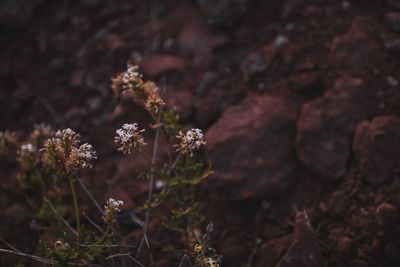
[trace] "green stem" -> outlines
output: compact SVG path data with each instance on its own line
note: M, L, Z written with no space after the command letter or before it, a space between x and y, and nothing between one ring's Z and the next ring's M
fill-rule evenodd
M75 216L77 228L77 242L79 245L80 241L80 235L81 229L80 218L78 202L76 191L74 184L73 176L72 175L68 175L69 183L72 196Z

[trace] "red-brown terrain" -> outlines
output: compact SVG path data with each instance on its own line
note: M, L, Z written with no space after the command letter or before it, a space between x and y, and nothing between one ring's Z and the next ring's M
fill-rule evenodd
M206 134L205 159L215 168L215 174L197 191L204 212L214 224L213 245L223 257L223 266L236 267L335 267L400 266L400 2L396 0L377 1L369 0L340 1L302 0L208 0L188 1L166 0L132 1L88 0L74 1L28 0L0 0L0 130L11 129L22 135L30 131L35 123L46 123L58 128L72 127L95 147L99 157L93 169L82 174L83 179L101 204L111 195L124 200L128 209L142 204L147 195L147 182L134 178L143 163L134 157L123 157L117 152L113 143L114 131L126 122L150 123L146 113L127 99L114 108L110 84L111 77L125 69L127 60L137 63L146 78L155 80L163 90L169 106L175 107L184 125L202 128ZM15 180L16 164L9 157L2 157L0 163L0 236L23 251L33 253L41 232L34 225L34 215ZM180 259L156 250L156 266L178 266ZM150 240L160 247L164 239L154 220L150 226ZM1 253L0 266L8 266L17 259ZM90 214L93 208L88 200L84 208Z

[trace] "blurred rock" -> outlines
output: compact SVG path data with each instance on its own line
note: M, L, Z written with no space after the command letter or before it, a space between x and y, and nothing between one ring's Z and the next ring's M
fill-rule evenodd
M342 191L335 191L331 196L329 200L329 212L334 215L343 216L346 210L346 208L348 208L346 193Z
M385 48L390 51L393 52L395 52L400 53L400 39L390 39L385 41Z
M388 181L400 175L400 141L400 119L393 116L379 116L370 121L362 121L357 127L356 133L353 146L360 170L364 179L373 184L380 184L386 181Z
M335 40L330 58L332 64L341 69L350 70L348 69L356 70L363 69L367 67L375 67L376 62L383 61L385 54L383 53L381 35L379 29L375 21L369 18L363 17L356 17L352 22L349 30Z
M346 257L351 257L351 256L353 253L356 245L356 241L353 239L346 236L341 236L343 237L338 238L336 249L340 254Z
M320 250L317 239L311 227L306 214L301 212L299 212L296 216L295 228L294 233L294 239L286 254L282 258L276 266L277 267L320 267L325 265Z
M0 2L0 22L11 24L21 24L25 22L29 19L33 12L35 8L41 4L44 0L4 0Z
M173 108L179 116L181 122L185 122L189 120L194 111L194 98L192 94L188 91L186 90L167 90L167 102L168 106Z
M390 259L393 260L398 260L399 258L399 253L400 251L398 247L395 243L391 242L387 244L386 243L384 250L385 255Z
M247 80L252 76L256 74L259 74L267 70L267 69L269 65L269 60L262 53L258 52L252 52L243 57L240 66L245 79L246 80Z
M248 0L197 0L197 1L203 10L210 24L231 24L236 21L237 18L247 10L247 4Z
M400 9L400 1L396 0L386 0L386 6L389 8L396 9Z
M175 70L180 71L185 67L185 61L180 57L172 55L164 54L152 54L143 58L141 64L140 62L141 69L144 75L149 78L155 77L166 72Z
M400 32L400 12L392 12L385 14L385 22L388 27L392 30L398 32Z
M127 45L119 35L115 34L110 34L106 36L106 42L107 46L110 51L113 51L127 47Z
M367 109L367 104L362 94L363 80L348 76L344 76L336 80L334 87L329 90L320 98L304 103L301 109L301 114L297 124L298 130L298 134L296 147L299 160L306 166L323 177L329 180L335 180L345 176L347 162L350 156L352 139L355 128L358 122L366 118L368 114Z
M205 63L211 60L211 56L214 49L217 47L227 43L228 40L226 36L216 31L211 29L204 20L198 10L196 9L185 8L178 11L173 15L179 17L179 16L187 18L184 25L182 30L177 40L178 45L183 52L187 55L193 56L198 63Z
M297 109L295 104L277 97L250 95L240 104L227 109L216 123L206 132L206 155L208 160L213 166L216 172L215 176L219 185L223 185L224 189L233 189L233 192L238 192L241 197L248 198L255 197L266 198L281 193L292 184L293 175L296 165L294 154L295 124Z
M379 225L386 226L392 226L398 223L399 215L397 208L394 206L388 203L383 203L377 208L376 213L376 221Z
M100 4L100 2L103 2L100 0L82 0L81 2L83 6L90 7L94 7Z
M254 266L257 267L273 266L277 264L280 259L284 256L293 241L293 235L288 235L282 237L270 240L261 246L258 255L262 255L259 257L257 257Z

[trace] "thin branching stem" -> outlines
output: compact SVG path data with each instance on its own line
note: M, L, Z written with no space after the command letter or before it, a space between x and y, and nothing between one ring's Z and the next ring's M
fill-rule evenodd
M83 181L78 177L76 177L77 180L82 188L89 197L99 211L103 216L104 212L100 205L96 200L88 189L85 185Z
M55 208L49 200L45 197L42 199L48 204L50 208L58 219L75 235L78 236L78 234L76 230L63 218L62 217Z
M77 242L79 245L80 241L80 235L81 229L80 220L80 216L78 202L76 191L72 174L71 173L68 177L70 188L73 200L73 206L75 215L77 231Z
M186 259L187 255L186 252L182 257L179 265L178 266L178 267L182 267Z
M161 110L158 114L157 118L156 123L157 128L156 129L154 145L153 147L151 161L151 171L149 179L149 190L147 199L147 203L151 203L153 197L154 185L155 184L154 169L156 162L158 150L159 141L160 137L160 130ZM147 238L148 226L150 218L151 209L150 208L146 210L145 216L145 220L143 228L144 236L141 240L136 254L138 256L143 246L144 241L145 242L149 250L150 263L150 267L154 265L153 257L150 249L150 245Z
M105 233L102 228L98 225L92 220L91 220L87 214L83 212L82 214L88 221L90 223L100 232L103 234L105 234Z
M58 264L58 262L50 259L43 258L38 256L32 255L25 253L17 251L12 250L2 249L0 247L0 252L3 253L13 254L15 255L29 258L38 262L41 262L47 264Z

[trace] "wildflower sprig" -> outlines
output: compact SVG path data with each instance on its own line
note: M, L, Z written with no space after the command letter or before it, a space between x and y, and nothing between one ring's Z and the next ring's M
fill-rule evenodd
M78 170L91 167L97 156L91 144L81 142L81 136L70 128L56 131L45 125L36 125L34 130L26 140L19 141L13 132L0 132L0 151L13 149L22 171L17 178L22 188L30 195L36 196L32 203L41 211L46 204L46 211L51 211L56 219L58 232L63 236L50 246L45 245L46 261L59 266L77 265L82 266L94 264L104 266L126 266L123 260L114 260L126 256L139 266L155 266L148 234L151 212L160 207L157 214L161 216L159 225L165 230L171 230L179 234L186 249L177 250L192 258L184 266L199 267L220 267L220 259L209 247L207 243L194 234L199 232L198 227L204 218L199 211L200 205L195 199L195 186L212 174L212 170L194 154L206 144L202 131L197 128L186 130L179 123L177 114L169 108L161 97L157 85L151 81L145 81L137 66L128 65L128 69L112 79L112 88L116 95L127 94L138 105L148 112L152 121L149 129L156 130L151 155L147 155L146 142L143 134L145 130L136 123L127 123L115 131L114 142L117 146L117 150L125 154L135 154L145 157L149 166L140 176L149 178L148 198L136 208L138 212L145 212L144 221L136 224L142 228L142 236L134 253L131 247L122 246L120 228L124 202L110 197L102 209L78 177ZM81 222L82 213L79 206L76 186L78 182L98 209L101 215L93 221L84 214L86 220ZM60 203L62 187L67 181L69 185L73 207L75 224L70 226L70 220L63 219L66 213L62 213L57 204ZM158 163L159 139L165 140L169 146L168 160L164 163ZM144 245L147 249L148 261L149 265L142 264L136 257L144 256L141 250ZM155 188L156 181L163 185ZM165 243L163 249L171 244ZM64 226L61 231L59 226ZM133 214L130 210L127 214Z
M134 102L148 111L152 119L153 127L156 131L156 138L153 149L153 156L146 155L146 151L140 149L145 143L137 124L125 124L122 128L117 130L117 135L114 140L119 146L118 150L128 154L134 151L144 156L150 164L149 170L140 176L149 178L149 196L142 209L146 211L144 230L146 235L150 211L168 203L172 204L162 223L165 228L180 233L182 240L192 240L191 234L204 217L199 212L200 205L195 201L194 192L194 187L212 174L212 170L193 155L206 144L202 130L197 128L193 128L185 131L178 121L178 117L173 110L169 109L158 93L159 89L153 81L144 81L143 77L138 71L138 67L128 66L128 70L116 76L112 81L112 88L117 95L124 93L130 93ZM158 140L157 136L160 132L164 135L165 139L171 146L169 164L158 166L155 162ZM155 180L155 175L158 181L163 181L163 186L153 195Z

